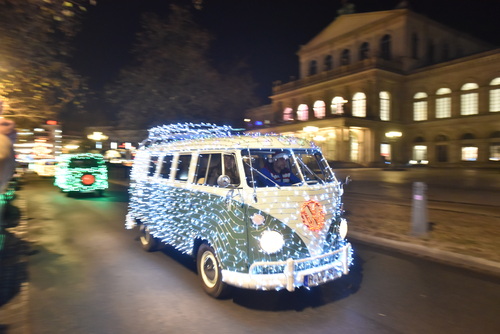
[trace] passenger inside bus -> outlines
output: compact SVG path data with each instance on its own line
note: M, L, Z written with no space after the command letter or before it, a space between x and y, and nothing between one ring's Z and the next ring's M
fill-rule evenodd
M286 153L279 153L272 156L269 163L259 171L266 177L261 176L259 179L259 185L268 186L276 186L276 184L280 186L288 186L297 183L301 182L299 178L291 172L287 165L288 163L289 155Z

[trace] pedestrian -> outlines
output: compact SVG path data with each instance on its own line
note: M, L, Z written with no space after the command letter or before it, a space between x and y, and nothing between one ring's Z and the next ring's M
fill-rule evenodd
M4 193L8 184L14 173L16 164L15 157L15 153L13 147L16 137L15 123L12 121L4 118L0 118L0 194Z

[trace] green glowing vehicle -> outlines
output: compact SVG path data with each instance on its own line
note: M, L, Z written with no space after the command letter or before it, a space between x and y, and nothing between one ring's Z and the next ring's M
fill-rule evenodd
M70 194L75 192L82 193L94 193L98 196L102 196L104 190L108 188L108 173L104 158L101 154L84 153L82 154L64 154L59 157L56 169L54 184L64 192Z

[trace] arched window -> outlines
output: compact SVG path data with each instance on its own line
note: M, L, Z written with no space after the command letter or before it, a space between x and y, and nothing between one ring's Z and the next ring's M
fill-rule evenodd
M437 90L436 95L437 95L436 102L436 118L447 118L451 117L451 89L447 88L441 88Z
M343 106L343 105L349 101L345 100L342 96L336 96L332 99L331 104L331 113L337 115L341 115L344 113Z
M490 99L489 111L492 112L500 112L500 77L492 80L490 84L491 88L490 87L489 101Z
M363 42L365 43L362 43L359 49L359 60L361 61L369 58L369 46L368 42Z
M353 99L352 112L352 116L357 117L366 117L366 96L363 92L359 92L355 94L354 93Z
M471 133L466 133L462 135L461 138L463 140L470 140L475 139L475 136Z
M383 91L379 93L380 105L380 119L383 121L389 121L390 119L390 96L389 92L385 91Z
M412 58L417 59L418 59L419 47L419 42L418 35L415 33L412 34L411 45L412 49L411 50L412 54Z
M317 72L317 62L316 60L312 60L310 63L309 70L309 75L315 75Z
M427 94L422 92L421 92L414 94L413 111L413 120L416 121L422 121L427 120Z
M380 42L380 55L382 59L387 60L391 60L392 57L391 52L391 36L387 34L383 36Z
M435 138L435 142L443 142L448 141L448 137L444 135L440 134L441 135L437 135Z
M309 110L307 104L301 104L298 106L297 113L297 117L299 121L307 121L309 117Z
M293 109L289 107L288 107L284 109L283 114L283 121L288 122L288 121L292 121L294 120L293 113Z
M350 63L350 51L349 49L345 49L342 51L341 58L341 65L349 65Z
M471 115L478 114L478 95L477 91L479 87L476 83L467 83L462 86L461 90L462 92L461 98L460 115Z
M324 59L324 70L327 71L332 70L333 68L333 57L330 55L326 55Z
M321 119L325 117L325 113L326 107L325 102L321 100L317 100L314 104L313 108L314 112L314 116L319 119Z

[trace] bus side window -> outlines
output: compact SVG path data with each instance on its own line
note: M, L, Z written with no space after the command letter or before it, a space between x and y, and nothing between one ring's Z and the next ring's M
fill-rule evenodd
M222 174L221 155L222 154L211 154L211 157L207 173L207 180L206 184L213 186L217 186L217 178Z
M200 185L206 185L208 180L208 176L207 172L208 172L207 166L209 165L211 155L209 154L200 154L198 157L198 162L196 167L195 176L193 182Z
M175 180L183 181L187 181L189 172L189 168L191 160L192 155L180 155L178 160L177 169L175 175Z
M223 174L229 176L231 183L232 184L238 186L240 183L240 179L238 169L237 170L236 158L234 154L224 154L223 158L224 160L224 169Z
M167 179L168 179L170 175L173 157L174 156L168 155L166 155L163 159L162 165L160 173L160 177Z
M158 156L152 156L150 160L148 174L148 176L153 176L155 174L157 163L158 165Z

